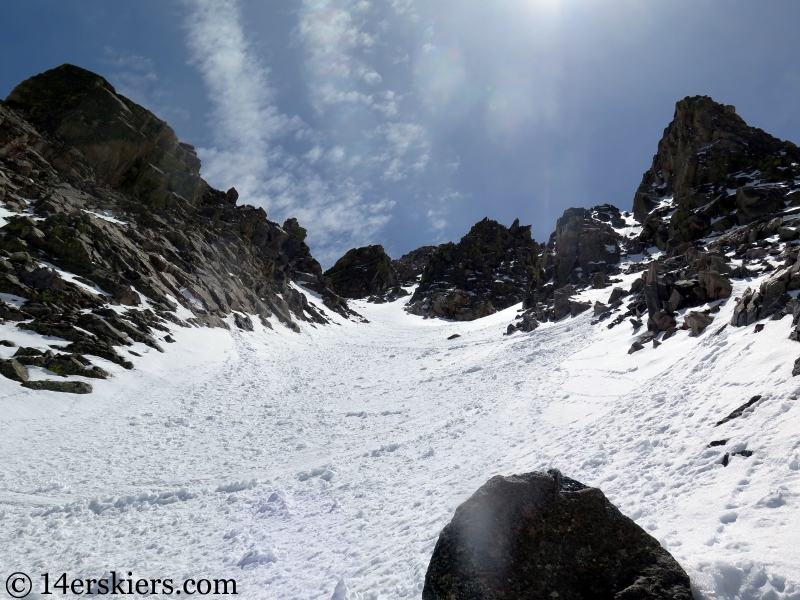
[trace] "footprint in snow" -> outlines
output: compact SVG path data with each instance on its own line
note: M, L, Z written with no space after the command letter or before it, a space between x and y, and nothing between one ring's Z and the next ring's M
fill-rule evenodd
M397 450L401 445L397 443L393 443L387 446L383 446L379 449L375 450L368 454L364 454L365 458L367 456L377 457L381 456L386 453L391 453Z
M334 476L334 471L326 467L317 467L319 468L314 468L307 472L307 471L299 472L298 477L299 481L306 481L313 477L317 477L323 481L330 482Z
M276 553L272 550L263 551L257 550L252 550L244 555L237 565L243 569L247 566L250 565L266 564L271 562L275 563L278 559Z
M778 508L786 504L786 500L784 499L783 494L781 489L777 489L772 493L759 501L758 504L765 507L770 508Z

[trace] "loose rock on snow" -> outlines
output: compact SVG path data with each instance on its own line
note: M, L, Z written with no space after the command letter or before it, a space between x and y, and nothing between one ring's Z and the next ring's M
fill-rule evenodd
M741 416L745 410L749 408L759 401L762 397L761 395L757 395L752 397L749 401L739 407L723 419L716 423L715 427L721 425Z

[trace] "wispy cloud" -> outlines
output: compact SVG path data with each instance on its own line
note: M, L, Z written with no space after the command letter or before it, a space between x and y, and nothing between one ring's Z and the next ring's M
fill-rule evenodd
M262 66L245 37L237 4L234 0L198 0L190 3L194 10L188 20L188 42L192 57L192 63L199 68L215 106L213 120L218 141L224 148L242 146L258 161L271 157L268 149L273 141L303 125L299 118L282 114L273 103L275 94L268 82L269 70ZM261 162L261 170L269 166ZM249 167L253 160L248 160Z
M430 144L427 137L427 131L423 126L411 123L388 123L377 128L376 133L385 138L386 143L382 152L373 159L384 168L381 179L396 182L406 178L410 172L420 172L424 171L429 161Z
M106 66L106 77L120 94L141 105L146 107L162 119L170 120L179 119L189 119L189 113L185 109L177 108L169 104L165 95L164 87L157 74L153 59L144 56L119 54L112 46L104 46L105 57L100 61Z
M330 142L331 136L315 130L296 116L289 115L278 108L270 74L243 30L239 6L235 0L193 0L186 3L192 10L187 22L189 48L193 64L201 73L214 106L210 124L216 137L213 147L197 149L204 163L203 174L212 185L222 188L235 186L240 194L240 202L263 206L272 218L282 219L293 215L309 227L309 242L323 264L332 262L347 248L365 243L389 221L394 202L387 198L371 199L374 194L368 178L356 178L346 171L361 159L340 144ZM320 79L312 94L312 102L320 110L332 103L352 103L369 107L373 101L371 96L335 83L336 77L359 77L364 85L378 85L381 77L372 69L351 64L344 50L357 46L369 46L373 39L354 26L349 13L318 7L332 21L325 26L307 21L301 36L313 38L310 61L322 69L324 62L334 73L334 78ZM299 142L310 141L305 151L290 153L281 143L290 137ZM367 10L370 3L362 2L355 7L359 10Z
M354 2L350 0L303 0L296 36L306 52L305 67L310 75L309 80L311 102L319 115L333 114L351 122L368 123L377 120L380 124L367 130L366 137L371 148L371 159L367 162L376 169L375 178L383 182L396 183L414 174L420 174L425 171L430 159L431 145L427 129L421 124L402 118L400 106L403 97L388 86L374 63L378 47L385 53L381 35L386 33L386 21L370 19L372 5L367 2ZM352 115L359 107L366 112L359 118ZM405 10L411 5L398 6L395 10Z
M349 0L303 0L296 34L307 53L306 67L310 74L311 103L320 115L330 106L345 103L357 102L370 106L374 100L370 94L357 90L354 84L357 80L367 88L381 83L383 78L374 68L360 60L355 52L374 47L378 35L365 30L364 13L368 12L371 6L370 2L353 2Z

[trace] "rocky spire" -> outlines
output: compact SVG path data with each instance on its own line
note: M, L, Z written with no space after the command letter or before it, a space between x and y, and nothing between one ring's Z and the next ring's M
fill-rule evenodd
M664 248L703 237L714 231L723 231L733 224L751 222L771 207L749 209L755 202L739 201L734 192L738 188L760 184L775 184L791 179L800 172L796 164L800 159L800 150L790 142L784 142L756 128L748 126L732 106L719 104L707 96L686 97L677 103L673 120L665 130L650 169L646 172L634 198L633 212L636 219L645 225L643 238L654 241ZM738 210L743 215L732 215Z

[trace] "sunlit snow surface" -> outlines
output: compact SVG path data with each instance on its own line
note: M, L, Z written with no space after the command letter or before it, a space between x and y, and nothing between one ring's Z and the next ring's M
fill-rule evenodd
M330 599L336 586L350 598L420 598L427 564L439 533L457 507L491 476L558 467L564 474L601 489L623 511L663 543L689 573L699 596L718 598L800 598L799 436L800 380L790 376L800 345L787 339L790 321L766 321L764 332L728 327L715 336L734 310L730 300L698 339L682 331L659 347L627 355L634 336L630 324L590 326L591 313L524 333L502 336L517 307L469 324L408 317L399 302L381 305L352 303L371 323L344 322L294 333L275 321L272 330L175 329L164 354L135 343L134 371L92 358L114 376L106 381L91 380L95 392L84 396L30 391L0 377L0 572L69 573L70 577L97 578L114 570L145 578L234 577L242 598ZM45 348L48 341L5 324L0 327L0 338ZM757 393L765 397L752 411L718 428L713 425ZM751 458L736 456L723 468L722 455L744 449L753 451ZM583 293L583 298L607 300L609 289ZM729 439L726 446L708 448L709 441ZM0 357L10 357L15 349L0 346ZM739 282L733 293L739 296L748 282Z

